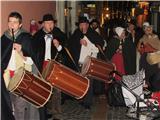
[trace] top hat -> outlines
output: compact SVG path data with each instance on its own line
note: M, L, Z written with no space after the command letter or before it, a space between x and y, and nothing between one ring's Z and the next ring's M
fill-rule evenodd
M44 22L45 21L54 21L56 24L57 20L54 19L52 15L53 14L45 14L43 17L42 21L39 21L40 24Z
M78 18L78 22L76 22L76 25L79 25L81 23L89 23L89 19L88 21L87 17L83 16L81 16Z
M93 19L90 23L91 24L95 22L96 23L99 25L100 23L97 19Z

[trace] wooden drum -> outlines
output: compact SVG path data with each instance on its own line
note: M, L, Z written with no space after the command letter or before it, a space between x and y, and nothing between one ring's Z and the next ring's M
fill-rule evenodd
M32 104L37 107L41 107L45 105L49 99L52 93L52 86L48 83L42 79L38 77L38 76L31 73L25 70L22 67L16 71L15 70L15 74L11 80L10 80L8 88L9 91L12 92L17 95L23 98L28 102Z
M44 69L42 74L46 80L50 82L53 86L59 89L63 92L76 98L76 99L80 99L84 97L87 92L89 88L89 79L86 78L77 73L71 69L55 61L49 61L49 62L45 69Z
M109 80L109 76L110 72L114 71L116 68L114 64L108 61L108 62L101 60L88 56L87 56L85 60L83 65L82 66L81 72L83 76L85 76L97 79L98 80L102 81L107 83Z

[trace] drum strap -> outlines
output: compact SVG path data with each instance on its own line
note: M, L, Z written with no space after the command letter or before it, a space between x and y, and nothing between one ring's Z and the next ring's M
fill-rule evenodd
M75 66L78 71L79 73L80 71L80 70L78 66L76 65L75 61L72 56L68 49L65 47L64 48L72 61L73 62Z

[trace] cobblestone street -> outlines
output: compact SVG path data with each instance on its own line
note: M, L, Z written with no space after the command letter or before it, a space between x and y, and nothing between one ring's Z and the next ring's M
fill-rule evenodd
M126 107L112 107L108 105L107 106L107 101L105 97L104 96L102 97L94 97L94 100L93 105L90 110L87 110L79 104L79 102L75 100L66 100L64 104L62 106L62 111L61 120L134 120L136 119L126 117L127 109ZM142 120L152 120L150 119L139 119ZM156 119L152 119L155 120L160 120L160 118ZM51 120L53 119L48 119Z
M66 100L64 104L62 106L62 119L65 120L133 120L126 117L125 113L126 114L127 109L123 107L111 107L107 105L106 99L105 97L99 98L101 97L94 97L94 102L92 108L91 106L91 110L87 110L78 103L78 101L74 100Z

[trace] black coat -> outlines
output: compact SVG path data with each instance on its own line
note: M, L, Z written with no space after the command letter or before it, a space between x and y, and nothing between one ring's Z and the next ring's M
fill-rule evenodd
M4 81L3 75L4 71L7 67L8 66L12 51L13 43L12 38L7 36L4 33L1 38L1 58L2 56L1 63L1 93L1 112L2 110L1 115L3 116L1 116L3 120L14 120L14 116L12 114L12 109L10 97L7 89L6 88ZM33 57L34 55L32 49L31 39L31 35L29 33L23 32L19 34L16 39L15 42L21 44L22 46L22 51L24 55L25 56L32 57L32 59L34 59Z
M143 29L141 27L137 27L135 30L135 43L136 47L139 41L141 37L142 38L144 34L145 34Z
M17 37L15 42L22 45L22 49L23 55L27 57L31 57L33 61L35 61L35 57L34 57L35 55L33 51L32 42L32 38L30 34L25 32L23 32ZM1 38L1 52L2 50L1 54L2 58L1 62L2 68L4 68L8 66L8 63L10 59L12 51L13 41L5 35L4 34Z
M9 39L4 40L4 35L1 39L1 51L2 49L1 53L2 55L1 58L2 56L1 63L1 119L4 120L15 120L15 119L12 113L12 107L9 93L5 85L3 75L5 69L6 69L9 62L10 57L7 57L10 56L11 52L7 53L9 52L6 52L6 56L5 54L4 56L4 50L5 52L8 47L8 51L10 51L12 45L10 42L9 46L7 46L9 41L7 40ZM4 42L6 42L6 46L5 44ZM8 55L7 54L8 53Z
M43 30L44 29L40 29L33 37L34 40L33 41L34 50L36 54L36 56L37 66L40 72L42 72L42 71L43 67L42 69L44 58L45 60L45 40L44 38L46 34ZM67 38L66 36L59 28L55 27L52 31L53 36L53 40L54 38L58 40L63 47ZM52 42L51 44L51 59L54 59L57 53L57 49L56 48L53 44ZM60 52L62 53L64 50L64 49Z
M136 49L135 45L131 40L130 38L126 38L124 42L122 44L122 51L124 62L124 66L126 74L134 74L136 71ZM116 51L119 47L120 43L120 40L118 38L114 37L114 38L110 40L106 48L106 53L105 53L107 58L110 60L111 60L113 56L116 52Z
M78 62L80 55L81 46L80 41L84 36L84 34L78 29L80 28L76 29L72 35L71 36L69 40L68 47L74 60L75 60L75 62L78 66ZM88 39L94 44L96 45L97 44L101 46L102 47L104 43L103 38L95 31L90 28L89 28L86 34L85 34Z
M111 39L108 43L106 49L106 53L105 54L107 58L107 59L111 60L113 56L116 52L116 51L119 47L120 43L120 40L115 37Z
M123 48L123 51L124 55L123 53L124 58L124 62L126 73L127 74L131 75L136 73L136 44L137 43L133 42L132 38L133 39L131 34L129 32L128 35L126 39L125 40Z

